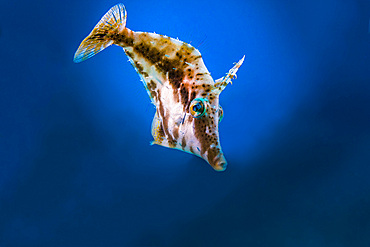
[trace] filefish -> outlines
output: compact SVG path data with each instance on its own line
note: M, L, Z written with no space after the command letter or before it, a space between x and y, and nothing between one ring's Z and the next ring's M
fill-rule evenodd
M236 75L237 71L244 61L244 57L223 77L214 81L206 67L199 51L189 44L173 38L154 33L132 31L126 27L127 12L123 4L117 4L106 13L90 33L82 42L75 53L74 62L79 63L93 56L111 45L117 45L123 48L131 63L139 75L150 98L156 109L152 125L152 135L154 139L152 143L166 147L177 149L199 156L209 163L217 171L222 171L226 169L227 163L221 148L219 137L218 126L223 117L223 110L219 103L219 95Z

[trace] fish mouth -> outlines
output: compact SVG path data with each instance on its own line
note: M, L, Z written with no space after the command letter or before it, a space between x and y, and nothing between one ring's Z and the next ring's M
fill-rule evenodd
M215 158L211 164L211 166L212 166L214 170L219 171L224 171L227 167L227 162L223 154L221 152L219 155L215 157Z

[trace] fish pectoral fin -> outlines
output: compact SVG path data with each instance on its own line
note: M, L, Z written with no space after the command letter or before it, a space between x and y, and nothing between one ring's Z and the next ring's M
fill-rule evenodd
M168 143L166 139L162 124L160 117L159 117L157 112L156 112L153 119L152 124L152 130L151 130L153 138L154 139L151 144L153 145L154 144L163 145L164 141L166 144L166 142Z
M156 111L152 124L152 135L154 140L151 143L151 145L156 144L165 147L171 148L175 148L176 146L176 141L172 139L172 140L167 139L167 135L171 138L171 131L167 130L164 129L161 118L159 117L157 112ZM169 133L170 131L170 135Z

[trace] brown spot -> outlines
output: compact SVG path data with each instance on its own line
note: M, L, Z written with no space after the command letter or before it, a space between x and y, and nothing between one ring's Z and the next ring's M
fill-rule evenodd
M182 70L180 69L173 69L171 70L170 70L168 75L169 79L169 80L171 84L175 90L179 88L181 83L182 83L184 75Z
M178 52L177 51L176 55L180 60L182 57L182 55Z
M194 90L191 94L190 98L190 102L194 100L196 96L196 92Z
M152 79L148 84L148 89L153 90L156 88L156 84Z
M125 49L124 52L125 50L126 55L130 57L132 60L134 55L134 54Z
M127 29L124 29L123 32L119 33L110 33L109 36L113 40L115 44L120 44L127 47L130 47L134 45L134 40L132 31Z
M155 47L151 47L151 48L148 52L146 57L154 64L158 62L162 57L163 59L164 54L156 48Z
M214 147L213 148L209 148L208 150L208 154L207 157L209 162L212 163L215 159L215 158L219 153L220 152L218 148Z
M185 135L182 139L181 144L182 150L185 150L186 144L186 142Z
M140 74L142 74L144 69L143 67L139 62L135 61L134 60L135 66Z
M157 96L157 92L155 91L150 91L151 97L152 98L156 100L158 99Z
M88 38L90 39L101 40L106 40L104 39L109 38L109 36L108 33L96 33L92 35ZM107 35L108 37L106 37Z
M165 136L167 139L169 146L169 147L174 148L176 146L176 142L173 138L169 133L168 128L168 118L165 116L164 111L163 105L160 99L160 97L158 97L159 105L159 113L162 119L162 125Z
M177 140L179 136L179 130L176 126L176 128L174 128L173 133L173 138L176 143L177 143L176 139Z
M187 89L183 86L182 86L180 91L181 95L181 101L184 106L187 105L188 101L189 93Z
M158 130L158 134L160 138L160 144L162 141L165 137L165 135L162 124L161 123Z
M168 142L170 148L175 148L177 144L177 141L173 139L169 139Z
M147 88L149 91L152 98L157 99L157 93L155 89L156 89L156 85L154 81L152 80L148 83L147 84Z

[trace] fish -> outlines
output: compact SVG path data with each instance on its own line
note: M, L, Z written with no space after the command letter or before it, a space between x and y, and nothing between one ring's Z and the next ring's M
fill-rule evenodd
M152 124L151 133L154 140L150 143L183 151L200 157L210 164L215 171L224 171L228 165L221 148L218 127L223 117L223 110L219 103L219 96L228 84L236 77L236 73L244 61L245 55L220 79L214 80L205 65L201 53L191 45L180 40L156 33L133 31L126 27L127 13L124 4L120 3L111 8L101 19L91 32L81 43L74 56L74 62L79 63L95 55L109 46L114 45L122 47L129 60L139 75L152 103L155 107L155 112Z

